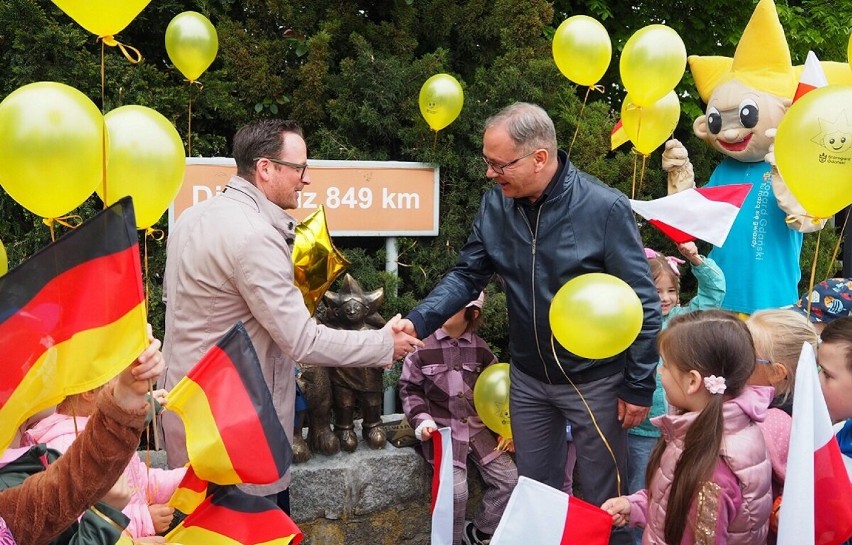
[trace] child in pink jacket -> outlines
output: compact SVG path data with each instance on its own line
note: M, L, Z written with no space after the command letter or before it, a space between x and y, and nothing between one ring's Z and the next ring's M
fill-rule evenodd
M607 500L601 507L612 515L615 526L627 525L644 527L643 544L693 545L699 543L713 543L717 545L750 545L766 543L771 502L771 468L759 422L764 420L773 392L771 388L746 385L755 365L754 345L746 325L732 313L711 310L691 312L674 318L660 335L658 341L662 364L659 371L670 409L669 413L651 420L661 430L662 438L652 454L648 468L647 490Z
M166 505L185 473L185 468L166 470L147 467L143 461L134 455L123 474L132 492L130 502L122 511L130 520L126 530L134 539L161 534L168 528L172 520L174 509ZM56 413L41 420L25 432L21 444L27 446L43 443L63 454L84 428L95 408L95 401L101 388L89 391L67 397L57 408ZM165 394L158 391L155 396Z

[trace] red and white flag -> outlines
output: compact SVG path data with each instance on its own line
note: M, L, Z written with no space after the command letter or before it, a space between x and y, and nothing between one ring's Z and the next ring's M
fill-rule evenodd
M431 540L431 545L453 545L453 461L451 431L449 427L439 428L431 437L433 444L433 468L431 513L432 517Z
M649 201L630 200L634 212L642 216L676 243L681 243L700 239L719 247L723 245L742 205L753 184L734 184L715 187L693 188L665 197Z
M611 515L599 508L532 479L521 476L512 494L498 526L491 540L491 545L516 545L525 543L539 545L606 545L609 541L613 520Z
M779 517L777 545L835 545L843 542L852 535L852 488L833 429L819 382L814 351L810 344L804 343L796 373L796 390L793 402L793 415L785 483Z
M828 82L822 66L813 51L809 51L804 65L800 80L793 98L794 103L806 93L817 88L827 86Z

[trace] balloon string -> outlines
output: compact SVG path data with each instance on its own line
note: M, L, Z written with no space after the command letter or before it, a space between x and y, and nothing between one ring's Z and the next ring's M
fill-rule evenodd
M433 145L433 152L436 150L438 133L438 130L435 130L434 132Z
M833 276L833 268L836 261L843 238L849 219L850 215L852 215L852 209L847 208L846 215L843 225L839 233L837 242L834 249L830 260L826 277L830 277Z
M643 185L644 181L644 175L646 171L646 161L648 157L648 155L646 154L642 154L642 165L640 174L640 178L639 182L638 191L641 192L642 190Z
M73 230L77 228L83 221L81 216L75 214L73 215L69 215L52 218L43 218L42 221L49 229L51 234L51 241L55 242L56 238L55 233L55 224L57 223Z
M161 240L162 237L156 239L155 233L162 233L162 231L149 228L145 232L143 247L145 287L145 307L146 315L149 315L150 305L149 301L151 290L149 270L149 264L148 241L149 236L155 240ZM149 405L151 413L151 423L149 427L153 426L155 431L154 436L154 440L155 450L159 450L159 445L158 434L156 433L157 425L153 389L153 381L149 379L148 384ZM148 461L146 459L146 467L149 467ZM148 438L148 444L150 444L150 435Z
M101 110L103 115L105 112L105 40L101 40L101 63L100 67L101 83Z
M138 49L132 46L124 44L118 41L112 35L98 36L98 39L105 45L112 47L118 47L126 59L132 64L138 64L142 59L142 54Z
M191 81L187 80L189 84L188 113L187 145L187 156L191 156L192 128L192 109L193 95L192 86L195 85L199 87L199 93L203 90L203 86L200 81L195 80Z
M107 154L107 129L104 116L101 118L102 124L101 151L102 183L103 192L102 193L104 210L107 207L109 202L107 190L107 164L106 160Z
M616 473L617 497L622 495L622 489L620 472L617 459L611 446L599 426L593 412L582 394L575 384L565 372L563 367L555 351L554 336L551 334L550 342L553 355L556 362L560 370L567 380L577 393L586 409L591 419L592 424L598 433L604 445L608 451L613 461Z
M821 237L822 230L819 230L817 236L817 240L815 246L814 255L810 273L809 284L808 288L807 293L811 293L813 289L818 255ZM812 302L810 297L808 297L807 314L808 319L810 320Z
M192 82L190 82L188 104L188 116L187 143L187 157L191 156L192 127Z
M572 150L578 134L584 112L588 99L589 95L592 90L592 86L589 86L586 91L583 102L582 103L580 112L578 116L577 123L568 151L568 156L570 159Z
M632 186L631 198L635 200L636 194L636 181L637 171L638 155L634 153L633 160ZM633 149L635 153L635 148L633 148Z

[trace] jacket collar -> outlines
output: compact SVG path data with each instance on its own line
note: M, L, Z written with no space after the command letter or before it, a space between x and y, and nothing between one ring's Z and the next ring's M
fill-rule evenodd
M450 339L450 335L442 328L435 331L435 339L441 341L445 339ZM471 344L473 334L469 328L457 338L461 339Z
M540 197L534 203L530 203L526 198L515 199L516 204L537 207L547 201L552 200L557 198L567 191L577 174L577 169L570 161L567 154L564 150L557 150L557 159L560 166Z
M238 176L233 176L229 181L222 194L225 197L249 206L257 212L287 239L292 240L295 236L295 229L297 222L290 214L268 200L261 190L250 182Z

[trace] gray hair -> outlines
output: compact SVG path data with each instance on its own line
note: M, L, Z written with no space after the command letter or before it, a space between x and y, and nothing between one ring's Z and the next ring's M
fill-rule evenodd
M487 119L485 123L485 130L499 125L504 126L516 147L524 152L541 148L546 149L551 156L555 157L557 146L556 134L553 122L544 109L537 105L523 102L518 102L506 107Z

